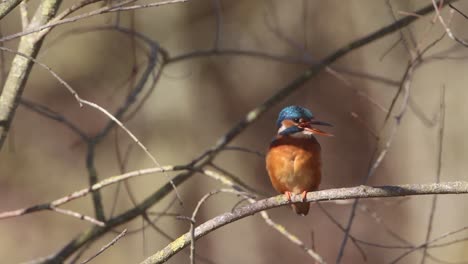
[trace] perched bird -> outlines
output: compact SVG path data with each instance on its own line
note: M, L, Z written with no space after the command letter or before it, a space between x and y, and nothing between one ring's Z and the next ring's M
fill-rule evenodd
M288 200L291 200L291 194L301 194L302 199L305 200L307 192L317 190L321 180L321 147L314 135L332 136L333 135L313 127L314 125L331 126L331 124L316 120L310 110L299 106L288 106L281 110L276 123L278 130L277 134L271 143L266 158L266 167L273 186L277 191L284 194ZM292 205L294 211L298 214L307 215L310 204L307 202L300 202Z

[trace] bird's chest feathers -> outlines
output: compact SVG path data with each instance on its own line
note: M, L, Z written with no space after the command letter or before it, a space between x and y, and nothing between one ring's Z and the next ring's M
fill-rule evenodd
M273 141L270 147L267 158L267 168L272 179L276 184L275 188L290 191L297 192L310 189L320 182L321 172L321 167L320 146L314 137L294 137L289 136L285 137L280 137Z

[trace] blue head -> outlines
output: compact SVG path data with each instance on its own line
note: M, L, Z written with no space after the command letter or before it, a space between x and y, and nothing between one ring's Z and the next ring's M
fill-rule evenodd
M310 110L303 107L292 105L294 106L288 106L282 109L279 114L278 118L276 122L277 127L279 128L282 126L282 122L285 120L294 120L298 121L295 123L298 123L301 118L306 120L310 120L314 118L313 114Z
M318 134L322 135L331 136L331 134L320 130L316 128L312 127L312 125L332 126L331 124L324 122L316 120L314 116L310 110L306 108L298 106L288 106L282 109L279 114L276 124L279 130L278 134L286 136L291 135L307 135Z

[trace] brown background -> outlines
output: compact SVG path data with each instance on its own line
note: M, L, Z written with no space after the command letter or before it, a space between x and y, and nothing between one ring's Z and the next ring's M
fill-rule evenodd
M166 68L153 94L136 117L126 124L152 152L161 164L184 164L212 145L249 111L299 75L305 66L234 56L201 58L175 64ZM385 1L222 1L221 48L264 51L280 55L302 55L301 51L279 38L266 21L276 21L274 28L301 45L305 44L312 59L316 61L349 42L394 21ZM336 137L319 139L323 149L324 175L321 189L359 185L365 175L376 141L365 127L380 130L385 114L356 92L363 92L385 107L389 106L397 87L347 75L350 87L328 73L323 72L254 123L231 144L265 152L274 132L277 112L286 105L295 104L306 106L320 119L335 124L330 130ZM467 64L465 60L450 60L446 58L423 65L415 72L411 87L411 97L414 102L406 114L385 159L370 184L428 183L434 181L437 167L437 126L426 126L413 108L419 109L430 119L437 117L442 86L446 87L446 126L444 140L442 181L465 180L467 149L466 131L468 111L466 83ZM0 210L4 211L52 200L87 186L85 162L86 146L65 127L20 107L16 115L8 143L0 154ZM111 110L117 109L124 97L129 85L123 85L130 75L134 58L131 41L127 36L110 31L64 33L116 22L115 13L93 17L54 29L47 38L38 59L52 68L85 98ZM197 242L198 253L218 263L310 263L311 259L302 251L264 223L260 216L252 216L215 231ZM174 55L212 47L216 23L212 1L199 1L142 10L134 13L135 28L150 37ZM0 256L8 263L20 262L51 254L91 224L49 211L0 221ZM80 109L72 96L44 69L35 66L23 97L48 106L73 121L88 133L93 134L105 124L107 118L91 108ZM310 246L313 233L316 250L330 263L335 261L343 233L313 204L308 217L298 217L287 207L270 210L271 217ZM410 57L401 42L382 59L383 55L399 37L398 32L349 54L333 67L384 77L399 82ZM363 202L383 219L387 226L417 245L425 240L431 197L417 197L396 205L398 198ZM129 235L96 259L93 263L135 263L166 245L168 241L148 228L144 234ZM274 193L264 168L264 160L248 153L225 151L215 162L261 192ZM440 196L435 216L433 237L466 225L466 196ZM189 215L198 200L209 191L220 188L219 183L199 174L178 188L185 203L183 207L175 206L173 212ZM351 233L364 240L392 244L397 244L371 217L359 211ZM411 38L425 47L444 32L438 22L428 31L432 19L431 14L401 32L412 47ZM114 139L111 135L98 147L96 162L100 180L119 173L114 150ZM238 198L220 193L203 206L198 218L199 223L232 208ZM142 200L168 180L162 174L131 179L131 186L138 199ZM468 259L465 242L429 251L447 262ZM386 263L403 251L364 247L370 263ZM166 217L157 224L174 237L187 231L190 226L185 222ZM152 162L134 145L126 170L152 167ZM1 21L3 36L21 31L17 9ZM403 17L398 11L413 11L431 1L391 1L397 18ZM466 50L445 37L428 55L454 47L453 57L466 55ZM347 220L351 205L325 204L326 208L344 225ZM64 206L93 216L90 196ZM346 249L344 263L364 262L355 247L349 243ZM455 14L452 23L454 32L463 38L468 21ZM96 251L116 235L108 234L88 249L86 256ZM112 204L115 185L102 191L107 209ZM124 193L118 199L117 213L132 206ZM188 263L188 255L181 252L168 263ZM418 263L422 254L413 253L400 263ZM121 25L129 27L133 15L121 12ZM119 131L120 144L125 147L132 142ZM146 63L144 52L138 51L137 60L140 65ZM153 211L162 210L173 196L154 207ZM141 227L140 219L124 226L130 229ZM457 7L468 12L467 3L456 3ZM13 56L5 53L7 68ZM365 124L351 116L351 112L357 113ZM18 42L10 41L5 46L15 48ZM72 3L66 0L62 9Z

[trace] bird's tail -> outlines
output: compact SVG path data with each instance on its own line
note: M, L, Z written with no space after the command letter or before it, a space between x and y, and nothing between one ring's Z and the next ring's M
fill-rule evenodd
M304 216L308 214L310 206L310 203L308 202L299 202L301 203L296 203L292 204L292 207L295 213L299 215L303 215Z

